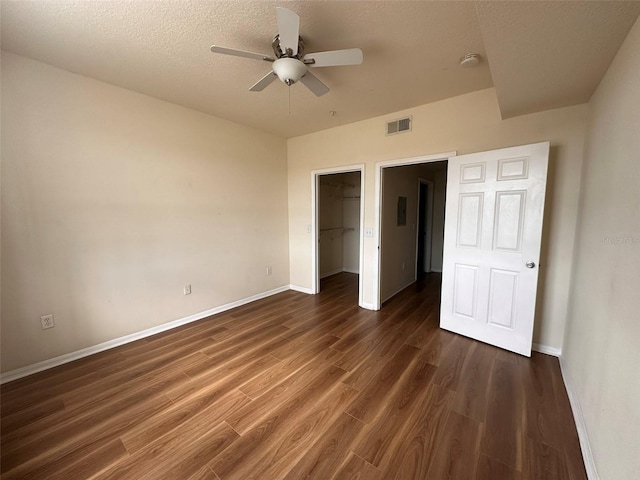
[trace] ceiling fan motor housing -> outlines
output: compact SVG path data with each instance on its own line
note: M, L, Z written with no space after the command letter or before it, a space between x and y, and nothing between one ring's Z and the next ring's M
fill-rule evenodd
M272 44L272 48L274 52L276 58L289 57L301 59L304 57L305 52L305 48L303 39L299 35L298 40L298 48L296 56L290 55L291 51L285 48L283 49L280 43L280 38L279 34L276 34L273 39Z

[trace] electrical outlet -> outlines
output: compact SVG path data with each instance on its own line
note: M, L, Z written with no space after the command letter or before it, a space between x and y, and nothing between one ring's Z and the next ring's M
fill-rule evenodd
M39 317L41 318L41 326L42 330L52 328L55 326L53 313Z
M267 266L266 269L266 275L268 276L272 274L272 268L271 266Z
M191 293L191 285L189 284L185 285L184 286L184 295L190 295Z
M365 228L365 237L373 237L373 228Z
M306 225L306 233L311 233L312 229L312 226L310 225Z

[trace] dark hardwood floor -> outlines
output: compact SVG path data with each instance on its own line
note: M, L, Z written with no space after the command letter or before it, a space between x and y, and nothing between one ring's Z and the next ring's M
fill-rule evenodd
M322 293L314 297L290 291L206 319L4 385L1 392L1 470L3 479L243 479L456 479L586 479L577 435L557 359L537 353L529 359L438 329L439 277L432 273L388 302L379 313L357 308L357 275L340 274L323 281Z

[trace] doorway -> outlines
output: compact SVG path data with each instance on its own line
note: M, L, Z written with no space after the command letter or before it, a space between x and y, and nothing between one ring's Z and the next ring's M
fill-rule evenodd
M408 198L387 190L387 173L403 166L448 160L445 216L442 266L440 327L526 356L531 356L541 246L543 214L549 157L549 141L473 153L458 156L454 153L377 163L375 188L378 261L374 271L377 281L374 307L379 310L382 303L415 281L409 282L394 292L381 282L388 282L400 262L388 260L404 250L388 240L390 209L383 206L397 201L396 227L406 229L406 211L412 205ZM440 238L433 234L432 241Z
M431 272L432 241L433 223L433 190L434 182L423 178L418 178L418 205L417 234L416 247L417 245L416 279L421 280L426 274Z
M380 281L380 302L384 303L434 270L441 270L444 232L444 210L446 190L447 160L433 161L385 167L381 169L381 202L380 257L381 266Z
M334 169L314 171L312 177L313 218L312 231L313 242L312 293L320 293L323 283L338 275L358 275L359 304L362 304L363 221L363 180L364 165Z

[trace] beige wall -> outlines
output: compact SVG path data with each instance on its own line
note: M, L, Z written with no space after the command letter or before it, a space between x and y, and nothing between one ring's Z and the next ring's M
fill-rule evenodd
M600 479L635 479L640 478L640 335L640 72L640 21L637 21L590 102L580 207L569 313L563 351L563 363L573 380L574 390L581 406Z
M432 215L433 215L432 236L431 270L435 272L442 272L443 260L444 227L445 213L446 185L447 174L446 165L443 165L444 168L439 168L431 173L433 175L421 174L422 177L433 181L433 190L434 188Z
M431 272L442 272L445 210L447 163L446 161L426 163L418 166L418 176L422 179L431 181L433 190L433 204L431 210L432 219L431 256Z
M67 72L16 55L3 53L2 60L2 371L11 370L158 325L275 288L289 284L286 163L286 140L197 112ZM56 328L41 331L40 315L54 313ZM183 296L183 284L192 284L193 294ZM267 264L274 268L271 276L264 275Z
M416 225L418 202L418 166L403 166L383 169L382 222L381 229L382 233L381 246L381 281L380 286L382 303L416 280ZM406 225L397 225L398 205L399 196L406 197Z
M365 163L364 228L375 227L374 191L376 162L457 150L461 154L548 140L552 143L543 243L540 293L533 341L559 348L562 344L573 246L587 106L583 105L501 120L494 89L488 89L434 103L288 140L289 223L291 284L311 288L312 239L305 226L311 223L311 170ZM377 259L377 238L366 237L364 243L363 299L365 304L374 305L375 267ZM413 115L413 132L385 137L385 122L405 114Z
M419 165L407 165L382 169L383 177L382 200L381 278L380 286L381 300L385 301L416 280L417 248L417 230L419 195L419 179L431 180L433 189L432 226L432 246L431 265L432 271L442 272L446 180L446 162L432 162ZM397 201L399 196L407 197L407 226L397 226Z

